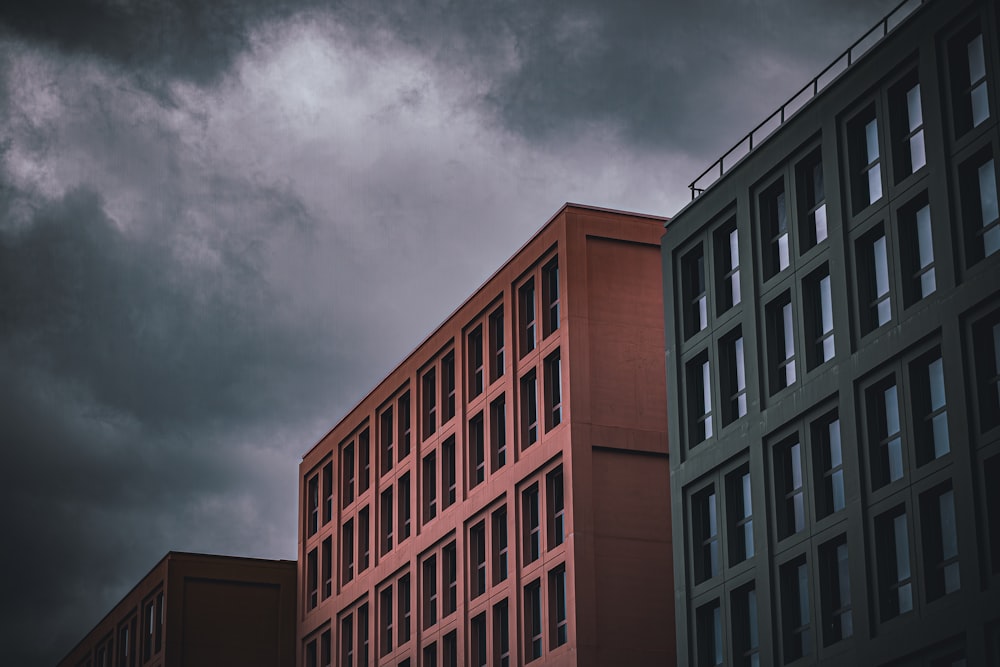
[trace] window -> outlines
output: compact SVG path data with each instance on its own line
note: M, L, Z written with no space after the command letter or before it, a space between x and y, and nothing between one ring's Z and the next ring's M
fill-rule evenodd
M380 445L380 474L384 475L392 469L394 462L394 453L393 449L394 435L393 410L391 405L382 412L380 419L379 437Z
M828 226L825 199L825 187L821 151L817 148L796 166L796 181L798 185L799 217L800 222L799 235L802 253L827 240L828 235Z
M914 409L914 431L918 466L922 465L950 453L943 367L940 350L935 349L910 364L910 374L912 389L911 403Z
M342 445L341 452L341 471L342 505L346 508L354 499L355 466L354 453L354 442L349 442Z
M426 523L436 517L437 511L436 453L432 452L423 459L423 522Z
M697 654L697 663L699 667L713 667L717 665L722 665L724 661L721 616L719 600L715 599L697 609L695 614Z
M683 317L684 339L688 338L708 327L708 318L704 252L700 244L683 256L681 260L681 282L683 295L684 313Z
M143 627L142 625L143 639L142 643L143 663L151 659L153 650L153 639L155 627L155 602L152 598L143 603Z
M820 546L819 551L820 583L820 591L822 611L822 639L824 647L853 636L853 618L851 604L851 593L849 571L848 548L845 536L841 536Z
M955 130L956 135L960 136L983 123L990 115L986 75L986 64L985 47L981 30L978 23L969 26L950 41L948 52L950 72Z
M332 461L325 464L322 473L324 498L323 517L323 525L332 520L333 514L334 495L333 472L333 465Z
M483 612L472 619L471 623L470 642L470 658L474 667L487 667L488 661L488 650L486 620L486 613Z
M491 382L495 381L504 374L505 360L505 340L504 319L503 306L496 309L489 317L490 355L490 378Z
M549 603L550 609L549 614L550 626L550 648L554 649L566 643L568 639L567 605L566 596L566 576L565 565L560 565L550 572L548 576L549 582Z
M889 93L895 174L895 181L897 182L925 166L926 160L920 85L917 72L913 71L893 87Z
M368 606L367 604L363 604L357 609L358 641L359 650L358 665L365 665L369 664L368 656L369 648Z
M443 442L441 446L442 484L442 492L441 507L442 511L446 509L456 502L456 488L457 482L455 442L455 437L453 434Z
M524 633L526 662L542 657L542 607L540 581L536 580L526 586L524 590Z
M859 275L859 288L860 292L862 333L868 333L889 322L891 318L890 271L886 237L882 225L878 226L858 241Z
M717 504L714 486L710 486L692 496L692 521L693 533L692 537L695 554L694 563L695 584L700 583L719 574L719 541L717 517Z
M411 531L410 492L410 474L406 473L399 478L398 487L398 519L399 523L398 534L398 541L401 542L409 537Z
M509 622L508 601L504 599L493 607L494 661L500 667L509 667L510 660Z
M469 421L469 455L468 453L470 487L474 487L481 483L485 480L486 469L485 450L484 414L480 412Z
M398 613L398 639L400 646L410 640L411 617L411 603L410 596L411 592L410 577L408 574L400 578L397 585Z
M557 259L554 258L542 268L543 300L543 337L546 337L559 328L560 311L559 306L559 275Z
M398 418L397 426L399 431L398 456L398 460L401 461L409 454L410 449L411 423L410 396L408 392L400 397L397 404Z
M508 546L507 523L507 513L505 505L492 513L493 561L493 583L498 584L506 579L508 575Z
M442 641L443 647L443 667L457 667L458 662L457 631L453 630L445 635Z
M779 540L801 532L805 527L805 495L803 481L802 447L796 435L776 446L774 455L777 502L777 517Z
M790 266L790 244L786 204L784 180L780 179L759 195L759 212L762 235L764 280L769 279Z
M564 492L564 481L562 467L560 466L547 475L546 479L547 497L548 537L548 548L551 549L563 543L565 536L565 515Z
M442 617L446 617L456 611L457 607L457 555L455 541L444 547L442 552L443 560L443 573L447 586L442 607Z
M830 274L828 266L824 265L804 279L806 298L804 304L806 310L805 331L807 346L807 365L810 370L832 359L835 354L833 323L833 309Z
M894 376L889 377L865 392L868 414L869 453L872 471L872 487L876 489L901 479L904 472L902 441L897 385Z
M332 638L330 630L326 630L321 634L320 641L320 665L323 667L331 667L331 642Z
M539 499L538 485L534 484L522 493L522 509L523 515L522 526L524 533L523 537L524 547L524 563L531 563L540 557L540 532Z
M988 147L975 155L959 167L959 182L961 195L962 215L964 223L967 260L969 265L988 257L1000 250L1000 218L998 212L997 178L994 159Z
M784 664L786 664L811 653L812 641L809 594L809 578L806 560L804 555L780 567L781 609L781 629L783 641Z
M1000 310L992 313L973 325L973 347L972 356L975 361L975 371L976 383L975 392L978 396L980 428L983 433L1000 425Z
M544 364L545 396L545 426L547 432L562 422L562 405L560 352L558 349L545 359Z
M423 658L422 663L424 667L437 667L438 664L437 659L437 645L433 642L424 647L422 652Z
M308 511L308 535L311 536L317 532L319 524L319 475L314 475L309 478L307 485Z
M133 615L130 620L125 621L119 628L118 652L118 667L136 667L137 650L134 644L137 635L136 628L137 621L135 616Z
M852 120L847 127L851 169L852 211L856 215L865 208L881 199L883 193L878 122L874 103Z
M875 538L878 561L878 572L880 615L883 622L913 610L913 597L909 540L906 511L902 505L876 518Z
M423 626L425 630L437 623L437 602L438 598L437 583L437 571L436 556L432 555L425 560L423 564Z
M332 537L327 537L322 544L322 558L323 598L325 599L331 596L333 591L333 584L332 580L333 576L332 570L333 558L333 550Z
M358 486L358 494L366 492L370 485L370 439L367 427L358 436L359 475Z
M505 395L502 394L490 403L490 417L491 439L490 446L492 471L496 472L506 464L507 460L506 425L506 412Z
M352 616L346 616L341 621L341 659L340 664L346 667L354 665L354 653L353 620Z
M722 420L724 426L747 414L747 390L744 357L744 340L739 326L720 341L721 380L722 388Z
M456 385L455 364L454 351L452 351L444 356L441 363L441 375L442 379L441 388L441 423L444 424L454 416L455 412Z
M822 519L845 508L844 472L839 419L836 412L818 419L812 426L813 456L817 492L816 497L816 517Z
M468 383L469 399L474 398L480 395L484 389L484 361L482 324L474 328L468 335L467 341L468 363L468 370L469 374Z
M474 599L485 592L486 588L486 523L482 521L472 527L470 531L470 599Z
M345 584L351 581L354 576L354 526L353 519L349 519L343 526L341 543L342 549L342 582Z
M693 447L713 436L712 400L711 393L711 374L707 350L687 363L686 368L686 374L689 435L689 446Z
M536 341L536 313L534 280L530 279L518 289L518 299L520 326L520 355L522 356L535 349Z
M161 649L164 618L164 595L162 591L156 595L156 622L154 648L154 652L158 653Z
M719 277L717 281L717 307L719 316L741 302L739 239L735 216L715 232L715 253L716 271Z
M536 373L533 369L520 379L522 439L522 449L525 449L536 442L538 438L537 393L537 382Z
M954 493L950 481L921 495L920 502L925 584L928 600L934 600L960 589L960 571L958 557L957 534Z
M745 465L727 477L727 491L730 529L730 548L729 553L731 566L753 557L755 553L755 547L753 531L753 519L751 485L749 466Z
M423 410L422 414L423 428L423 438L426 439L436 431L437 423L436 369L432 368L423 375L422 382L422 400Z
M380 625L379 640L379 644L380 656L384 656L390 653L394 649L393 636L394 617L393 612L393 589L391 585L383 589L379 596L379 621Z
M795 345L794 336L794 319L790 292L786 292L767 305L766 309L770 362L769 367L770 393L773 394L795 383L796 379Z
M360 572L366 569L369 565L370 546L369 531L369 508L366 506L358 512L358 542L359 560L358 571Z
M733 626L733 652L734 664L743 667L759 667L760 663L759 650L759 629L756 593L754 584L750 583L736 590L731 594Z
M380 555L384 555L393 549L393 529L394 521L393 512L394 506L393 489L390 485L381 495L380 506L380 522L381 528L380 551Z
M902 244L900 258L902 267L904 307L909 307L932 294L936 289L936 278L930 209L925 192L916 199L905 206L899 213L899 238Z

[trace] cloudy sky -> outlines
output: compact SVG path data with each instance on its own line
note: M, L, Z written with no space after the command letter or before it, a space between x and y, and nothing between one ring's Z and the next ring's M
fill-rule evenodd
M294 559L297 465L303 453L566 201L670 216L688 200L687 183L892 7L896 0L709 0L704 2L508 0L494 2L249 0L17 0L0 5L0 544L0 641L7 665L53 665L169 549Z

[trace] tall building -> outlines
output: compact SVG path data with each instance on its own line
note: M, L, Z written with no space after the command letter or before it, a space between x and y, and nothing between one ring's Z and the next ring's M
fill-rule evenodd
M696 198L667 224L663 244L666 327L678 662L685 665L995 665L1000 663L1000 230L996 161L1000 157L998 5L989 0L906 2L691 186Z
M671 558L660 253L664 219L567 205L304 456L300 469L299 607L299 660L304 667L366 665L663 664L674 655Z
M295 663L295 562L173 552L169 552L94 628L60 663L58 667L214 667L221 665L272 667L293 667Z

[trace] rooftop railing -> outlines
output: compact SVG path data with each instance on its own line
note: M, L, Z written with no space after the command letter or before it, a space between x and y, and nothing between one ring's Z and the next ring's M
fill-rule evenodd
M806 106L833 81L857 62L860 58L898 26L918 8L932 0L903 0L850 46L836 59L763 121L754 128L703 172L689 185L692 201L726 173L728 164L730 168L743 159L797 112Z

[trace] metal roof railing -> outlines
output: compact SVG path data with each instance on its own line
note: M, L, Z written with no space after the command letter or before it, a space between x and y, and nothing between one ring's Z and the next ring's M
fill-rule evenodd
M797 112L808 105L819 93L846 71L874 46L896 28L918 8L932 0L903 0L850 46L836 59L776 110L748 133L722 156L704 171L689 185L692 201L723 176L727 170L727 161L730 169L755 149L763 141Z

